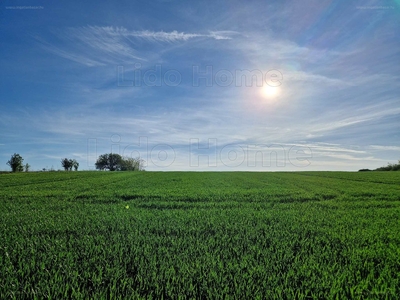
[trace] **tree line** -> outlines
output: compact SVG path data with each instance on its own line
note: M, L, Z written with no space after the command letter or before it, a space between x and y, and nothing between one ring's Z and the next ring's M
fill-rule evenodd
M138 158L134 158L123 156L113 153L107 153L99 156L95 164L96 169L100 170L119 171L140 171L144 170L144 160ZM11 168L12 172L28 172L31 166L27 163L23 164L24 159L18 154L15 152L7 163ZM76 172L79 167L79 163L74 159L63 158L61 161L61 165L65 171L72 171L73 168ZM397 164L392 164L390 163L386 166L380 167L372 171L400 171L400 159ZM367 169L361 169L358 171L371 171L373 170Z
M103 154L99 156L95 164L96 169L100 170L119 171L144 171L144 160L138 158L134 158L123 156L113 153L109 153L107 154ZM27 163L23 164L24 159L18 153L14 153L6 164L10 166L12 172L28 172L31 166ZM65 171L72 171L72 169L78 172L79 165L78 161L74 159L63 158L61 161L61 165Z
M359 170L360 172L365 171L400 171L400 159L397 164L395 164L389 163L385 166L380 167L373 170L367 169L361 169Z

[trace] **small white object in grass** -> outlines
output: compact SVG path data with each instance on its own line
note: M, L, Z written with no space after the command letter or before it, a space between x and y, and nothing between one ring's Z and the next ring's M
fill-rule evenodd
M125 208L128 209L129 209L129 205L126 205Z

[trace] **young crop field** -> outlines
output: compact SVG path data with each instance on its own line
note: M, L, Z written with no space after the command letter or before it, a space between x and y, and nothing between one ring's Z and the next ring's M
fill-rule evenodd
M43 172L39 173L0 174L0 299L189 299L349 299L396 299L400 293L400 172L362 172L356 173L330 172L268 173L233 172Z

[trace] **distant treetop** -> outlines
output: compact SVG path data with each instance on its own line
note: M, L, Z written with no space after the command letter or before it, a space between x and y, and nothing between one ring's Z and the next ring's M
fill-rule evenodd
M119 171L139 171L144 170L144 165L143 167L144 162L142 159L138 158L122 157L121 155L113 153L104 154L100 155L95 164L96 168L100 170Z

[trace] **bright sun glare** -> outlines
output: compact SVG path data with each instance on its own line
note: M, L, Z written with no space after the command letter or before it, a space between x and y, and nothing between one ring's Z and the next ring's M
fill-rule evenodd
M266 85L262 87L261 92L261 93L265 98L270 99L277 97L279 95L280 89L279 87L275 87L267 85Z

